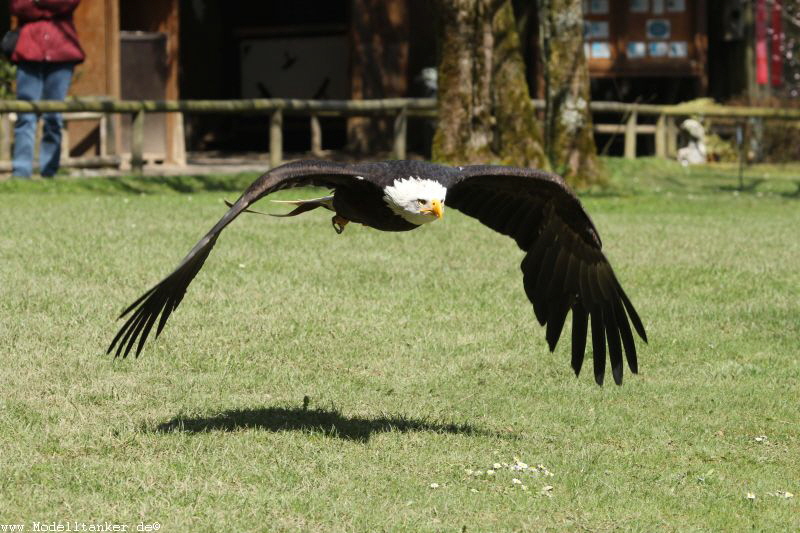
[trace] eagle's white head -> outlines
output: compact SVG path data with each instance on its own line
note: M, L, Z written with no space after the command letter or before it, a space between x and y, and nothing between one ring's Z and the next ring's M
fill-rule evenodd
M444 203L447 190L437 181L410 176L408 178L395 180L392 185L385 187L384 200L393 212L415 225L421 225L443 217Z

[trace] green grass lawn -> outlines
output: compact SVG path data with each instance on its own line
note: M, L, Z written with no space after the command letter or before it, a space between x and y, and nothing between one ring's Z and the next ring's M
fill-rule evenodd
M254 176L171 179L100 179L0 182L0 524L68 523L160 524L160 531L264 530L369 531L642 530L794 530L800 529L800 197L800 167L746 169L744 191L737 191L736 166L686 170L667 162L607 160L612 186L583 195L604 240L606 252L649 330L650 345L641 345L638 377L626 372L624 386L595 386L589 361L577 380L569 367L568 334L551 355L522 288L519 264L522 254L511 241L450 209L442 221L407 234L388 234L353 226L336 236L325 212L289 219L242 216L226 231L160 338L139 359L115 360L102 355L118 326L115 315L170 270L224 211L223 201ZM511 471L516 460L532 468Z

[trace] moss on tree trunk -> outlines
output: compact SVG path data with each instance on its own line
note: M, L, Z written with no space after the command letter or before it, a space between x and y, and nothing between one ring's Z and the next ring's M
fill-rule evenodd
M563 175L570 184L579 187L602 182L603 174L597 155L593 132L592 118L589 106L589 81L587 64L583 49L583 23L582 0L540 0L540 30L546 92L545 96L546 102L545 141L549 158L555 171Z
M494 162L523 166L548 167L542 144L540 128L529 96L520 44L510 0L439 0L442 25L442 54L439 70L439 120L433 146L433 159L450 163L481 163Z

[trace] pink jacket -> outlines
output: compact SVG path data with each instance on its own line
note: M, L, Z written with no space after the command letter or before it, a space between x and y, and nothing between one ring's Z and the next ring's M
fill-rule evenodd
M20 33L15 50L11 58L12 62L28 61L45 62L68 62L81 63L86 57L78 39L77 33L71 15L81 0L11 0L11 14L18 17Z

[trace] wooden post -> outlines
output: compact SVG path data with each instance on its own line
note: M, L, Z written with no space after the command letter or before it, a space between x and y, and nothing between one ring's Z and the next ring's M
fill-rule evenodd
M171 158L174 164L181 166L186 166L186 152L184 126L184 114L180 112L175 113L174 126L173 134L171 138Z
M99 155L102 157L106 156L108 152L108 114L102 113L100 118L99 127L99 139L100 137Z
M8 113L2 113L0 116L0 161L6 161L11 159L11 125Z
M105 120L101 122L101 127L105 131L101 131L101 156L103 157L111 155L115 157L108 159L115 162L115 166L119 169L124 164L120 155L122 153L120 133L121 117L120 113L108 114L104 113ZM103 143L103 139L105 139L105 147L102 152Z
M403 107L398 113L395 118L394 125L394 131L393 154L396 159L406 159L406 146L407 124L407 108Z
M656 157L662 158L666 157L666 117L664 114L660 114L657 119L655 131L655 153Z
M43 120L40 120L41 116L37 112L36 117L35 127L34 146L33 163L33 167L38 169L39 172L41 172L41 168L39 167L40 155L41 140L42 136Z
M278 109L272 112L270 120L270 167L273 168L279 166L282 161L282 110Z
M133 114L131 149L131 167L134 173L141 174L143 171L144 162L143 155L144 133L144 120L145 114L144 110L139 110Z
M318 115L314 114L311 114L310 119L311 141L311 154L318 157L322 152L322 133Z
M65 165L69 162L70 154L70 144L68 124L67 117L70 115L63 115L63 121L61 130L60 157L60 164Z
M638 116L638 112L632 109L627 119L625 128L624 147L624 157L627 159L636 159L636 128Z
M667 157L672 158L676 157L677 153L677 146L678 128L676 124L676 120L674 116L670 116L667 120L666 137L666 149Z

